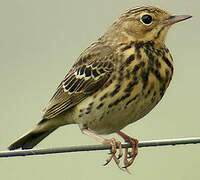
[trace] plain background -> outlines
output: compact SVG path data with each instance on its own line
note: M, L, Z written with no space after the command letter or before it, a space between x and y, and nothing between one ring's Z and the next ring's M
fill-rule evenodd
M175 62L175 73L169 88L163 99L153 111L140 121L125 128L124 131L131 136L136 137L140 140L199 136L200 124L199 118L200 96L200 70L199 46L200 40L200 22L199 1L195 0L167 0L98 0L59 0L55 1L49 0L0 0L0 7L0 108L0 150L5 150L11 142L33 127L41 118L42 110L47 104L59 83L63 78L81 52L105 32L106 28L122 13L128 9L140 5L155 5L165 9L174 14L185 14L194 15L192 19L176 24L170 29L166 43L170 50ZM94 179L98 180L107 179L132 179L165 180L174 179L179 180L200 179L199 169L200 165L200 145L192 145L146 148L139 149L139 154L134 165L130 167L131 175L120 171L113 162L106 167L101 166L106 160L108 151L73 153L40 156L4 158L0 159L0 178L7 180L26 180L45 179L52 180L56 179L63 180L77 179L82 180ZM91 138L84 136L76 125L72 125L61 128L44 140L37 148L43 148L99 144ZM119 138L115 135L107 136Z

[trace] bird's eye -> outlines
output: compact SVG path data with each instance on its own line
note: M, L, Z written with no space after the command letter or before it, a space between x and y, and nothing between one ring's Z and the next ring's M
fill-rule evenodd
M142 23L146 24L147 25L151 24L152 22L152 16L148 15L143 15L141 18Z

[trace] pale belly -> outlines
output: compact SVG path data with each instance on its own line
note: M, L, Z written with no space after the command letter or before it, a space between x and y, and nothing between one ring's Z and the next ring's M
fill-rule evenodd
M75 122L81 126L79 127L86 127L91 130L98 134L108 134L116 132L120 130L129 124L134 122L138 120L144 116L153 109L153 107L161 100L160 93L160 87L155 83L158 83L153 81L143 90L142 83L139 82L133 89L131 93L127 95L128 94L123 94L124 88L120 89L122 93L119 93L112 97L110 95L110 91L111 87L101 93L98 93L97 97L92 96L87 98L78 105L74 110L75 118ZM104 95L107 94L107 96Z

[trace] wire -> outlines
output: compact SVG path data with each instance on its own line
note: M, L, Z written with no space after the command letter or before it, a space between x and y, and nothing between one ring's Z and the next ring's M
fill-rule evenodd
M8 151L1 151L0 154L0 158L6 157L23 156L39 155L52 154L62 153L73 152L89 151L104 150L110 149L110 146L108 145L88 145L84 146L64 147L59 148L39 149L20 150ZM189 138L184 138L168 139L154 140L144 141L140 141L138 145L139 148L146 147L164 146L175 145L195 144L200 143L200 137L193 137ZM129 144L122 144L122 148L129 148L132 146Z

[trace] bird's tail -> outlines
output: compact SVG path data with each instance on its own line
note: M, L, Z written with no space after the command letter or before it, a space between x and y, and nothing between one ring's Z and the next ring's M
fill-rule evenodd
M53 128L55 129L52 129L44 131L38 131L35 129L29 132L21 137L11 144L8 148L10 150L14 150L19 148L26 149L31 149L35 146L46 137L55 130L58 128Z

